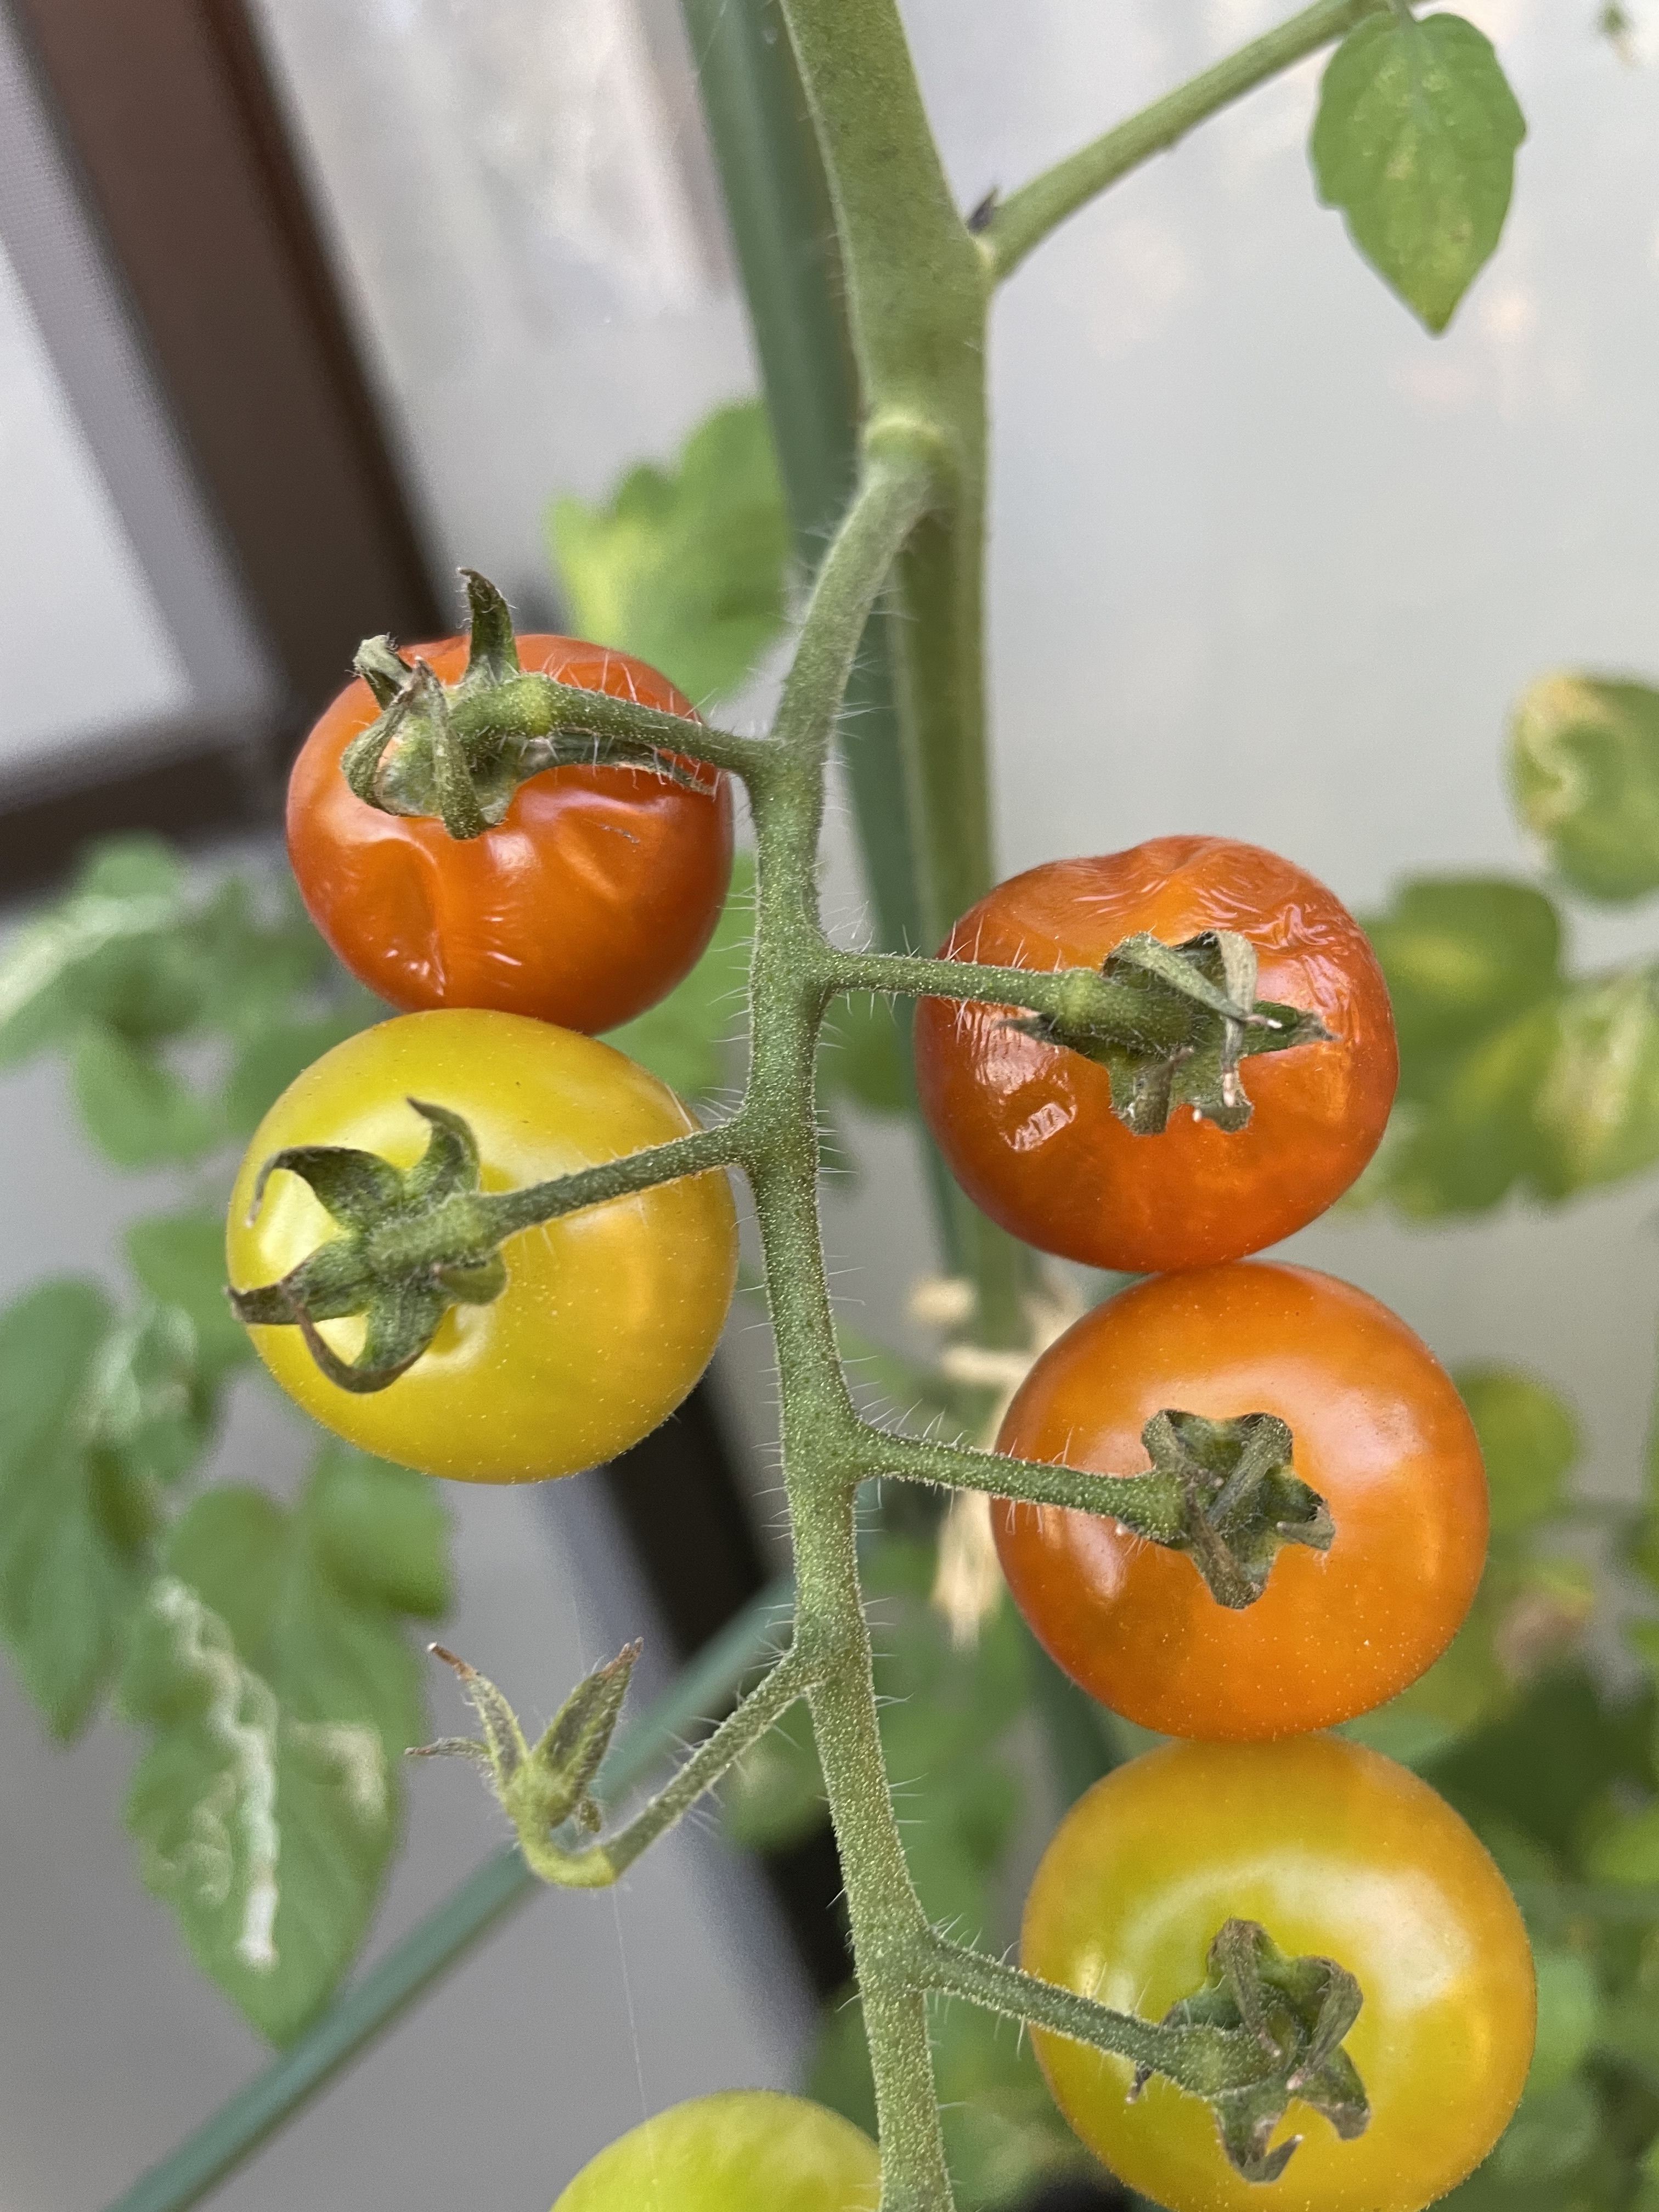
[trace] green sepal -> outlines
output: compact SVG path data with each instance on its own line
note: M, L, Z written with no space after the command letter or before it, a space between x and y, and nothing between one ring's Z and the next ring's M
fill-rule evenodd
M454 1670L483 1726L483 1739L445 1738L411 1751L411 1757L465 1756L486 1769L489 1785L529 1850L544 1843L568 1821L587 1834L598 1833L603 1818L591 1790L611 1741L641 1645L636 1641L589 1674L574 1690L534 1747L529 1747L509 1702L489 1680L441 1645L431 1645L432 1653Z
M472 690L502 682L521 672L511 611L501 591L478 572L464 567L460 572L465 586L470 616L469 659L459 689Z
M1241 1610L1261 1596L1279 1548L1287 1542L1326 1551L1334 1539L1334 1526L1323 1500L1294 1474L1291 1431L1278 1418L1261 1412L1220 1422L1176 1409L1164 1409L1146 1422L1141 1438L1157 1471L1179 1481L1185 1500L1184 1532L1166 1543L1188 1553L1219 1604Z
M1208 2092L1225 2154L1242 2178L1256 2184L1279 2179L1301 2138L1296 2136L1270 2148L1271 2138L1293 2098L1319 2112L1346 2142L1364 2133L1371 2117L1364 2083L1341 2045L1361 2010L1362 1993L1353 1976L1334 1961L1314 1956L1287 1958L1257 1923L1230 1918L1210 1946L1205 1987L1171 2007L1161 2024L1166 2029L1204 2027L1248 2031L1278 2065L1263 2081ZM1138 2068L1130 2094L1137 2097L1152 2070Z
M1185 1106L1229 1133L1247 1127L1252 1112L1239 1070L1244 1057L1330 1041L1330 1034L1311 1012L1255 999L1258 959L1253 945L1234 932L1209 931L1173 947L1145 933L1127 939L1114 951L1101 970L1109 981L1134 985L1145 1015L1144 1029L1126 1030L1119 1017L1109 1031L1036 1015L1012 1025L1045 1042L1076 1051L1109 1070L1113 1112L1133 1134L1160 1134L1178 1107Z
M497 1249L501 1232L480 1190L481 1171L477 1146L467 1121L447 1109L411 1098L406 1103L428 1124L428 1140L421 1158L404 1170L378 1155L345 1147L295 1147L272 1155L259 1170L249 1218L256 1218L273 1173L290 1172L304 1181L341 1227L278 1281L228 1293L234 1314L247 1327L297 1326L318 1368L337 1387L359 1395L387 1388L423 1354L452 1305L491 1304L506 1288L508 1273ZM319 1322L361 1315L366 1321L365 1341L355 1359L344 1360L321 1337Z
M521 782L553 768L599 763L633 766L702 792L708 782L648 743L624 734L599 738L587 731L533 726L549 719L545 701L550 679L521 670L507 604L492 584L475 571L463 569L471 618L469 665L455 684L445 684L424 659L406 665L384 637L366 641L354 664L374 692L380 714L343 750L340 767L352 792L366 804L397 816L440 819L451 838L468 842L504 821ZM465 728L456 718L465 707Z
M365 681L383 712L392 705L413 672L411 665L402 658L390 636L384 635L363 641L353 659L354 671Z

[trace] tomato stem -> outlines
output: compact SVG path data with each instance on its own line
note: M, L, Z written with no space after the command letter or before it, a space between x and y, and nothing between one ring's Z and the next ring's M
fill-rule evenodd
M1063 222L1158 153L1169 150L1206 119L1346 33L1366 17L1395 5L1404 9L1407 0L1316 0L1316 3L1234 52L1030 180L993 209L978 230L980 241L993 281L1002 282Z

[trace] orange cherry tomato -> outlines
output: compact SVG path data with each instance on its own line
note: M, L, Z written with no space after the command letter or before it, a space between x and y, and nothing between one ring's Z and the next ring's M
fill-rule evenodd
M1398 1060L1385 981L1362 931L1330 891L1292 864L1257 847L1211 836L1157 838L1120 854L1048 863L1001 884L955 925L943 957L1036 969L1100 965L1127 937L1146 932L1173 945L1212 928L1242 933L1258 951L1259 997L1316 1012L1335 1041L1247 1060L1243 1080L1255 1111L1248 1127L1231 1135L1179 1109L1161 1135L1133 1135L1114 1115L1107 1068L1011 1026L1006 1006L925 1000L916 1012L917 1072L924 1114L957 1179L975 1204L1015 1236L1042 1249L1099 1267L1139 1273L1203 1266L1245 1255L1286 1237L1317 1216L1355 1180L1379 1143L1395 1090Z
M1092 1310L1042 1356L1012 1401L996 1442L1000 1452L1101 1473L1103 1510L1109 1514L1110 1476L1145 1470L1142 1425L1166 1407L1224 1419L1262 1411L1289 1424L1296 1473L1328 1502L1336 1532L1327 1553L1287 1544L1277 1554L1261 1597L1239 1611L1218 1604L1188 1557L1148 1543L1103 1516L999 1501L993 1509L998 1549L1015 1601L1046 1649L1083 1688L1127 1718L1163 1734L1211 1739L1263 1739L1326 1727L1371 1709L1412 1682L1444 1649L1464 1617L1482 1574L1488 1528L1487 1489L1475 1430L1451 1381L1419 1338L1377 1301L1328 1275L1281 1264L1238 1263L1146 1280Z
M312 918L343 963L368 988L399 1010L477 1006L527 1015L594 1034L617 1026L659 1000L690 970L708 941L730 885L733 807L728 778L705 767L696 790L635 768L573 766L547 770L520 785L501 823L468 842L453 840L437 818L387 815L356 797L340 769L342 753L380 712L367 684L354 679L313 727L291 771L287 817L290 860ZM692 705L657 672L629 656L559 636L532 634L517 639L522 668L696 720ZM411 648L448 682L466 665L466 639Z
M1033 2030L1034 2045L1062 2112L1083 2140L1126 2184L1172 2212L1415 2212L1445 2193L1486 2157L1516 2108L1533 2053L1536 2011L1534 1972L1522 1920L1497 1868L1469 1828L1425 1782L1374 1752L1335 1736L1316 1735L1260 1747L1184 1744L1161 1748L1119 1768L1087 1793L1066 1818L1041 1862L1024 1911L1021 1960L1036 1975L1153 2021L1204 1984L1206 1949L1230 1916L1256 1921L1286 1955L1330 1958L1357 1978L1363 2004L1343 2043L1364 2081L1372 2116L1364 2134L1344 2142L1322 2115L1293 2100L1273 2141L1303 2137L1278 2181L1249 2183L1227 2163L1209 2106L1157 2075L1132 2103L1129 2063Z

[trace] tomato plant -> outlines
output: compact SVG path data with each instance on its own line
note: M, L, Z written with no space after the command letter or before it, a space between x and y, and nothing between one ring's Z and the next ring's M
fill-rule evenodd
M954 925L944 957L1034 970L1100 965L1127 939L1144 932L1174 945L1214 929L1239 933L1257 951L1261 998L1311 1010L1331 1033L1331 1042L1248 1066L1253 1119L1235 1133L1178 1109L1156 1142L1132 1133L1115 1112L1112 1073L1092 1059L1017 1024L1010 1007L927 998L916 1009L917 1070L924 1114L954 1174L974 1201L1012 1234L1043 1250L1099 1267L1135 1273L1203 1266L1249 1255L1294 1232L1322 1212L1357 1178L1379 1142L1394 1095L1398 1066L1385 983L1362 932L1338 900L1304 871L1263 849L1225 838L1188 836L1154 839L1120 854L1047 863L999 884Z
M483 1723L426 1747L481 1769L518 1838L512 1869L571 1888L608 1885L803 1704L838 1846L888 2212L953 2212L930 2009L950 1998L1030 2026L1079 2132L1176 2205L1236 2202L1399 2212L1433 2197L1489 2143L1519 2093L1534 1988L1524 1935L1497 1875L1452 1813L1357 1743L1273 1738L1407 1680L1445 1640L1472 1589L1484 1529L1479 1457L1455 1397L1415 1339L1358 1294L1300 1272L1236 1262L1301 1224L1352 1182L1376 1146L1394 1092L1395 1048L1380 973L1352 918L1290 863L1235 841L1172 837L992 890L980 577L988 461L988 312L994 289L1084 201L1283 69L1337 40L1311 152L1322 197L1432 330L1443 328L1497 240L1522 125L1488 40L1400 0L1321 0L1006 197L959 212L932 137L895 0L781 0L779 116L811 118L802 202L830 212L832 242L813 234L766 258L784 288L834 272L830 325L786 314L791 363L856 371L856 391L773 392L775 417L845 432L789 485L797 539L813 576L772 728L763 736L708 726L647 671L537 641L526 667L503 599L469 571L471 633L403 660L383 637L356 663L378 710L339 706L295 782L295 860L327 931L364 973L419 1010L337 1047L285 1092L259 1128L232 1198L232 1303L273 1373L341 1432L419 1468L521 1480L568 1470L634 1442L679 1399L708 1357L732 1287L728 1167L748 1177L777 1355L796 1603L788 1639L730 1648L718 1674L734 1700L641 1804L617 1802L645 1760L611 1756L638 1644L592 1669L532 1741L501 1692L467 1662L441 1652ZM330 1861L407 1729L401 1709L357 1723L289 1663L301 1614L432 1608L422 1502L356 1465L286 1518L269 1501L222 1492L169 1525L162 1492L205 1395L191 1395L196 1320L164 1316L101 1403L106 1310L76 1285L31 1307L8 1350L14 1370L72 1333L52 1419L74 1431L64 1467L112 1571L108 1643L140 1626L122 1658L123 1697L159 1731L136 1822L213 1969L247 2010L293 2025L315 1989L262 2010L252 1995L308 1916L287 1888L320 1796L337 1816ZM1113 1626L1137 1612L1146 1714L1269 1741L1173 1749L1126 1771L1070 1816L1038 1876L1027 1954L1050 1978L959 1939L929 1914L904 1849L882 1748L859 1505L867 1485L954 1492L940 1565L986 1584L987 1495L1004 1500L1004 1534L1082 1514L1103 1551ZM860 994L921 1003L924 1106L966 1188L1026 1243L1103 1265L1174 1270L1085 1325L1027 1384L1000 1453L865 1419L840 1354L818 1213L817 1053L833 1002ZM729 787L741 780L757 847L748 1068L742 1099L708 1128L617 1054L544 1018L612 1024L679 973L705 939L729 860ZM607 2154L613 2196L654 2191L681 2152L688 2186L772 2203L812 2170L775 2105L648 2124L641 2147ZM1009 1387L1045 1336L1028 1254L942 1204L951 1263L972 1278L953 1349L983 1434L988 1391ZM848 749L870 850L897 856L904 900L883 898L887 944L939 941L938 959L838 945L825 929L818 880L834 746ZM188 1123L153 1048L126 1051L112 1019L88 1065L149 1090L159 1120ZM678 499L665 478L635 478L612 550L636 550ZM1105 1407L1072 1418L1077 1344L1116 1333ZM377 1579L353 1531L401 1528L403 1564ZM1273 2141L1298 2103L1319 2123L1286 2183L1292 2142ZM1006 1794L957 1808L982 1839L996 1832ZM1019 1423L1034 1406L1054 1425L1022 1456ZM1138 1546L1167 1550L1167 1584L1143 1575Z
M595 1033L618 1025L659 1000L689 972L711 937L732 874L732 811L729 780L688 761L678 764L685 781L626 764L564 765L520 783L501 821L470 841L453 840L436 817L384 812L356 795L340 772L343 754L381 711L362 677L346 686L314 726L291 770L287 812L289 858L308 909L333 950L359 980L398 1008L489 1007ZM653 669L631 656L561 636L530 634L517 640L521 666L564 683L696 719L690 702ZM460 676L468 641L459 637L412 649L445 681Z
M1218 1605L1190 1563L1100 1516L1005 1502L994 1509L999 1553L1015 1600L1050 1654L1092 1695L1142 1726L1184 1737L1253 1739L1325 1727L1370 1709L1413 1680L1448 1644L1472 1602L1485 1559L1489 1510L1479 1442L1455 1387L1419 1339L1384 1307L1355 1287L1309 1269L1260 1262L1238 1263L1146 1280L1093 1309L1042 1357L1011 1405L996 1442L1007 1453L1121 1475L1146 1464L1140 1431L1158 1411L1173 1407L1224 1420L1255 1410L1278 1415L1292 1432L1296 1472L1327 1502L1336 1530L1328 1553L1291 1547L1278 1556L1261 1597L1238 1611Z
M1037 2052L1063 2112L1112 2172L1170 2212L1230 2212L1266 2204L1274 2212L1411 2212L1444 2193L1486 2156L1518 2101L1532 2055L1535 1997L1531 1957L1521 1917L1498 1870L1468 1827L1426 1784L1376 1753L1328 1735L1261 1746L1179 1745L1152 1752L1107 1777L1074 1806L1048 1848L1028 1894L1020 1948L1029 1970L1105 2002L1158 2016L1201 1985L1207 1948L1229 1917L1248 1914L1286 1952L1341 1960L1360 1983L1364 2002L1346 2042L1370 2098L1370 2125L1345 2142L1322 2116L1293 2106L1275 2141L1296 2131L1303 2139L1279 2179L1266 2186L1243 2180L1229 2164L1205 2105L1155 2078L1132 2100L1133 2067L1037 2032Z
M507 1288L489 1304L451 1305L428 1351L389 1389L360 1395L329 1379L294 1327L254 1329L259 1355L289 1395L338 1435L396 1462L457 1479L508 1482L571 1474L629 1447L672 1412L704 1370L724 1322L736 1273L736 1215L724 1175L675 1182L533 1230L506 1245ZM671 1091L614 1048L576 1033L495 1011L450 1009L398 1018L346 1040L291 1085L258 1126L231 1197L227 1250L231 1284L240 1291L285 1275L325 1240L334 1225L314 1193L294 1173L274 1173L255 1205L260 1165L286 1147L362 1147L404 1169L420 1158L433 1132L408 1101L435 1097L467 1118L477 1142L485 1190L522 1188L684 1135L696 1126ZM361 1351L365 1322L349 1317L319 1324L325 1340L348 1358Z
M558 2197L553 2212L875 2212L880 2193L880 2163L875 2143L851 2123L820 2105L772 2091L725 2092L690 2100L657 2114L608 2146L578 2174Z

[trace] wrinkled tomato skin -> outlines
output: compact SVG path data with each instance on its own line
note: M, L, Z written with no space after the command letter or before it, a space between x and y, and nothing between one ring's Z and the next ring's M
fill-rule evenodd
M725 2091L690 2100L651 2118L601 2151L560 2195L552 2212L876 2212L880 2193L880 2160L875 2143L844 2117L810 2100L771 2091Z
M1034 2045L1062 2112L1085 2143L1126 2183L1170 2212L1417 2212L1459 2182L1490 2150L1516 2108L1531 2059L1536 2021L1535 1982L1525 1928L1499 1872L1468 1826L1424 1781L1374 1752L1337 1737L1315 1735L1264 1747L1181 1744L1153 1751L1111 1773L1074 1805L1042 1857L1024 1910L1021 1960L1030 1972L1152 2021L1204 1984L1207 1948L1230 1916L1256 1921L1285 1954L1333 1959L1358 1979L1363 2004L1343 2044L1364 2081L1372 2114L1364 2133L1344 2142L1322 2115L1293 2100L1272 2142L1303 2137L1278 2181L1246 2182L1225 2160L1209 2107L1156 2075L1132 2104L1129 2063L1033 2030Z
M1167 836L1105 856L1053 861L1001 884L959 921L942 950L945 957L1038 969L1100 965L1125 939L1145 931L1173 945L1212 928L1242 933L1259 953L1258 997L1316 1012L1334 1041L1246 1060L1243 1079L1255 1111L1247 1128L1229 1135L1180 1107L1162 1134L1134 1136L1114 1115L1107 1068L1011 1026L1011 1008L929 999L916 1009L917 1073L923 1112L957 1179L975 1204L1012 1234L1038 1249L1098 1267L1138 1273L1209 1265L1254 1253L1305 1226L1354 1182L1379 1143L1396 1086L1399 1063L1385 981L1362 931L1334 896L1304 872L1262 848L1217 837Z
M709 940L730 884L733 804L728 777L685 762L703 781L697 790L629 767L562 767L521 784L501 824L468 842L451 839L438 819L386 815L356 797L339 769L343 750L380 711L361 678L345 687L313 729L291 771L286 817L290 861L312 919L345 966L380 998L402 1011L465 1006L524 1014L592 1034L617 1026L659 1000L689 971ZM692 705L659 673L631 657L553 635L526 635L517 641L523 669L695 719ZM459 637L410 649L450 682L465 670L468 643Z
M1327 1553L1290 1544L1279 1550L1261 1596L1237 1611L1216 1602L1189 1558L1135 1537L1105 1516L1000 1501L992 1509L999 1554L1018 1608L1056 1662L1092 1695L1126 1717L1163 1735L1253 1741L1331 1726L1373 1708L1412 1682L1443 1651L1464 1617L1482 1574L1488 1529L1488 1494L1476 1432L1455 1386L1425 1346L1389 1310L1359 1290L1321 1273L1274 1263L1246 1262L1147 1279L1094 1309L1044 1353L1012 1402L996 1443L1008 1455L1100 1472L1108 1511L1111 1478L1150 1466L1139 1434L1152 1413L1171 1408L1222 1420L1261 1411L1291 1426L1296 1473L1328 1502L1336 1532Z
M318 1368L295 1326L257 1326L248 1332L260 1358L289 1396L325 1426L364 1450L435 1475L488 1484L538 1480L577 1472L624 1452L669 1416L708 1367L731 1303L737 1268L737 1218L727 1176L717 1170L653 1187L520 1232L500 1246L507 1285L492 1303L453 1306L415 1365L384 1389L362 1395L343 1390ZM263 1164L289 1146L334 1146L370 1152L405 1170L423 1154L430 1133L410 1097L447 1107L466 1119L478 1147L485 1191L521 1188L678 1139L696 1129L696 1121L665 1085L612 1047L575 1031L491 1010L441 1009L395 1018L348 1038L308 1067L274 1103L253 1135L233 1192L226 1233L228 1280L240 1291L279 1280L338 1230L306 1182L286 1170L271 1174L255 1207ZM361 1317L323 1321L319 1332L342 1359L356 1358L365 1337Z

